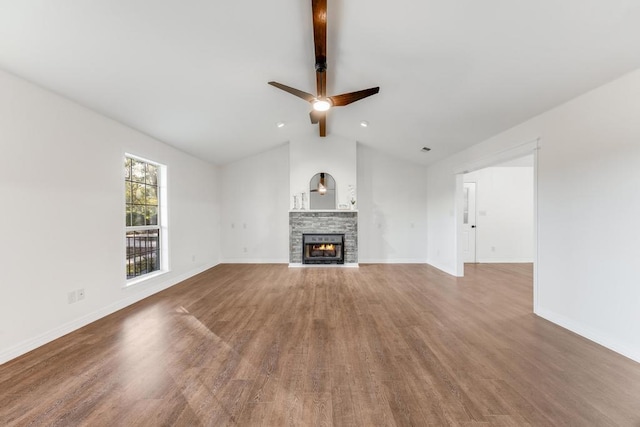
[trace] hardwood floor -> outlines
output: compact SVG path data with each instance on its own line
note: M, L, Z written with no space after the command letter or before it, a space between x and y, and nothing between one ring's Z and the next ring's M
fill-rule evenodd
M510 425L640 426L640 365L533 315L532 310L532 270L530 264L467 265L467 277L458 280L426 265L363 265L358 269L322 268L290 269L285 265L222 265L68 335L0 367L0 425L120 426L143 425L339 426Z

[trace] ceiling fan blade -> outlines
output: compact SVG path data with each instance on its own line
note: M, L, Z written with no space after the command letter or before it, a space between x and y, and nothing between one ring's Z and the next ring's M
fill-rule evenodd
M278 83L274 81L270 81L268 84L294 95L311 103L315 98L314 96L308 93L288 86Z
M315 53L315 63L316 71L323 72L326 70L326 50L327 16L327 0L312 0L313 25Z
M326 137L326 113L327 112L323 113L321 119L320 117L319 126L319 133L320 137Z
M320 119L324 114L323 112L315 111L317 110L312 110L310 113L310 117L312 125L313 124L317 124L320 120Z
M379 87L374 87L376 88L372 88L354 92L339 95L328 97L332 102L334 106L344 106L354 102L373 95L379 93Z

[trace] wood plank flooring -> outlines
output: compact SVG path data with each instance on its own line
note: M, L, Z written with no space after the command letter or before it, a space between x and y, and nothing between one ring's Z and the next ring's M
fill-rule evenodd
M291 269L284 265L221 265L1 366L0 371L0 425L121 426L145 425L212 426L444 426L522 426L527 425L640 426L640 365L544 320L532 314L532 267L527 264L468 265L466 278L454 278L426 265L363 265L358 269L325 268Z

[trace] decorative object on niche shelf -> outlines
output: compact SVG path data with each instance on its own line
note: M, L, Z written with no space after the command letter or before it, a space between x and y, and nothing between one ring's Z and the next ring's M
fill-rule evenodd
M299 195L295 194L293 196L293 209L295 210L299 210L300 208L300 206Z
M301 195L301 210L306 210L306 204L307 200L306 192L302 192Z
M353 185L348 185L348 191L350 199L351 210L355 210L356 198L356 193L355 186Z
M338 209L341 210L348 210L349 208L350 207L346 204L339 204Z

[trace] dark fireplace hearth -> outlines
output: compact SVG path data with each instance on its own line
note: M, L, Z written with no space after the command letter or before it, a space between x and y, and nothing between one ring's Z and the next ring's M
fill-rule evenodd
M344 234L303 234L302 256L303 264L344 264Z

